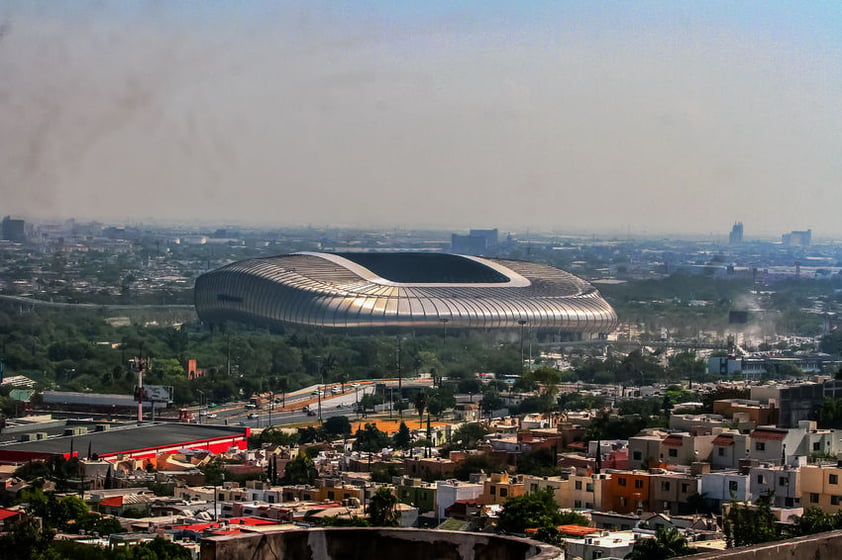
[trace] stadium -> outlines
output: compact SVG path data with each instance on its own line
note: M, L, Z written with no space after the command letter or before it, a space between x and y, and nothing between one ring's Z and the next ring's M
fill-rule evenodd
M331 253L301 252L287 255L238 261L202 275L195 281L195 306L200 319L209 324L236 322L282 327L286 325L357 329L419 329L428 328L483 329L527 328L567 333L573 338L604 336L617 326L617 314L593 286L572 274L546 265L528 262L439 253Z

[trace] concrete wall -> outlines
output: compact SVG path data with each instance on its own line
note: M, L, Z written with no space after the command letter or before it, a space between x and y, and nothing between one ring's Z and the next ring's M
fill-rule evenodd
M200 560L363 560L393 558L409 560L560 560L564 557L559 549L524 539L472 533L381 528L336 528L286 531L274 533L229 535L201 539Z
M833 531L794 539L732 549L724 551L700 554L687 557L696 560L834 560L840 558L840 549L842 549L842 531Z

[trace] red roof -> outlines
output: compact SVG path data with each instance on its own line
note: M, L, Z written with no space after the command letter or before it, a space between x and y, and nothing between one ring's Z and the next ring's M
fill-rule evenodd
M226 519L230 524L235 525L255 526L274 525L278 522L270 520L254 518L250 517L244 518L234 518Z
M714 446L718 446L722 447L734 445L734 439L732 435L719 434L712 442Z
M0 508L0 520L8 519L16 516L21 515L21 512L17 510L12 510Z
M683 444L683 439L681 436L673 435L668 435L662 442L662 444L668 447L681 447Z
M121 507L123 504L123 495L119 495L115 496L101 499L98 505L102 506Z
M751 434L752 439L773 440L780 441L784 439L788 433L788 430L775 429L763 428L757 428Z

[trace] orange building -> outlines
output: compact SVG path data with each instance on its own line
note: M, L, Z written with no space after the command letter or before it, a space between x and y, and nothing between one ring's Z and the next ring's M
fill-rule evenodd
M484 483L482 498L482 503L486 505L495 504L504 504L508 498L525 495L525 486L521 479L515 476L511 476L507 473L493 473Z
M607 485L608 493L603 496L603 503L612 511L620 513L631 513L639 510L650 511L649 499L650 495L650 474L642 471L618 471L612 473Z

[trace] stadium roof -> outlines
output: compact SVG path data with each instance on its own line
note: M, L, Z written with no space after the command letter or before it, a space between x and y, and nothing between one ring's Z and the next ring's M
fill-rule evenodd
M570 273L545 265L530 262L436 253L320 253L305 252L236 262L198 277L194 294L197 312L203 321L213 323L228 321L282 325L291 324L325 327L356 328L363 327L434 328L515 328L524 326L582 333L608 333L616 328L617 318L613 310L592 285Z

